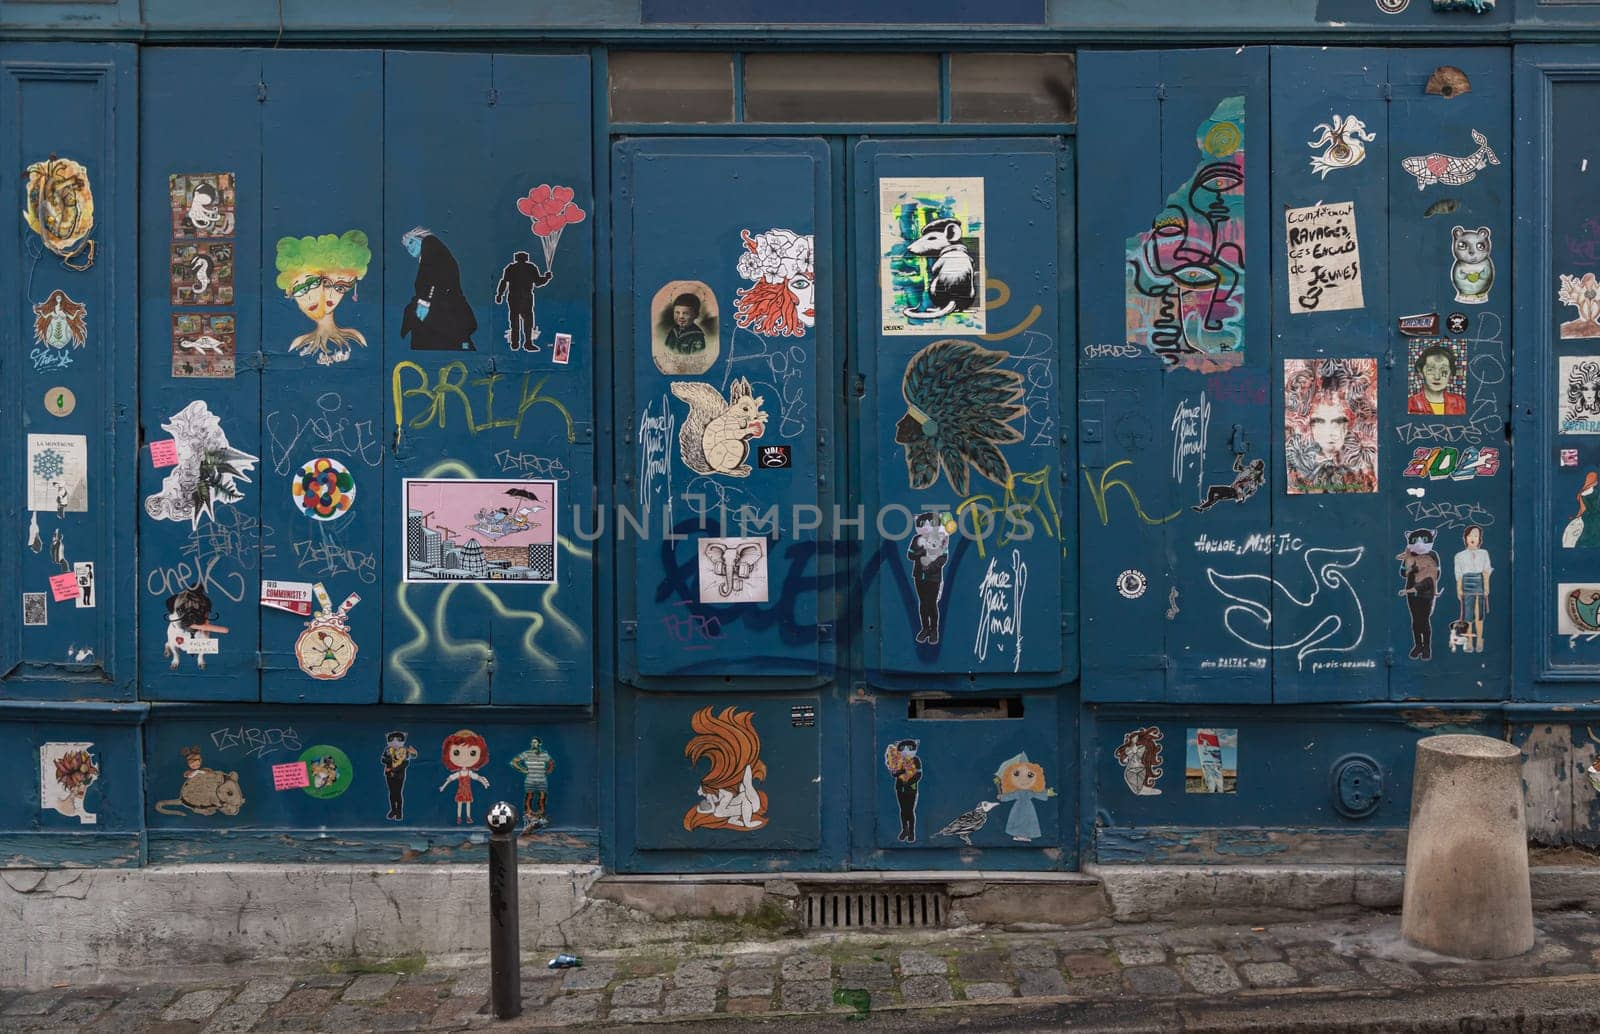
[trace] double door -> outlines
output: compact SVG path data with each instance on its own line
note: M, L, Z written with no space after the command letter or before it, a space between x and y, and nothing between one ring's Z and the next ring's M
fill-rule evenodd
M791 868L965 866L1051 868L1073 862L1073 703L1062 698L1076 674L1073 536L1071 151L1054 137L926 140L830 138L625 139L613 147L618 542L617 867L638 870L704 868L765 868L777 852Z

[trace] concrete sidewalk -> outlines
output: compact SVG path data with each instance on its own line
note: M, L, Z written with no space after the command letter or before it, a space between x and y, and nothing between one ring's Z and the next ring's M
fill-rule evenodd
M692 1020L693 1029L726 1029L783 1016L786 1033L861 1028L859 1018L870 1017L872 1030L938 1029L959 1023L966 1030L1266 1031L1600 1030L1600 926L1587 911L1541 914L1536 949L1520 959L1469 964L1409 948L1398 937L1399 916L1375 914L1292 924L1233 926L1114 925L1069 933L950 933L798 939L733 947L692 945L587 955L583 968L552 972L530 954L524 976L525 1015L514 1021L498 1023L487 1014L487 969L428 967L419 959L368 967L366 972L243 973L231 980L143 987L67 987L29 993L0 993L0 1031L227 1033L253 1031L335 1032L481 1029L516 1030L593 1024L611 1026Z

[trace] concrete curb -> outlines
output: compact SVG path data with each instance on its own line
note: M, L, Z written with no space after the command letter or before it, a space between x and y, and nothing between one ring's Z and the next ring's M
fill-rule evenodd
M423 956L439 959L487 951L486 868L477 865L377 866L320 865L157 865L133 869L0 870L0 987L41 987L58 982L114 982L177 969L197 973L248 961L254 965ZM939 881L951 887L953 921L1016 929L1075 927L1151 921L1259 923L1329 912L1399 909L1404 875L1399 866L1089 866L1084 873L1030 874L978 873L848 874L849 882ZM524 950L612 948L643 944L748 941L797 932L788 911L808 874L759 877L603 877L598 865L526 865L519 868ZM1534 867L1531 872L1535 908L1600 910L1600 867ZM844 881L840 874L817 875L817 882Z

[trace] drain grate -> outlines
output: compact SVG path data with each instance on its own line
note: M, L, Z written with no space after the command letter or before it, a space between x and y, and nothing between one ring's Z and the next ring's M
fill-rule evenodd
M944 887L872 884L855 886L821 885L802 888L803 925L808 929L930 928L946 926L948 912L948 892Z

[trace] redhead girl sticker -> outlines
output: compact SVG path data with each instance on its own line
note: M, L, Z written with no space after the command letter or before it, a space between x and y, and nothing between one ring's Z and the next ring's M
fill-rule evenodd
M816 306L814 237L785 229L775 228L753 236L748 229L740 231L745 250L737 264L737 273L752 284L735 292L735 324L764 336L802 336L815 324Z
M442 762L450 774L439 788L441 793L454 782L456 786L457 824L471 823L472 781L478 782L485 788L489 787L489 781L476 771L489 763L489 753L486 741L474 731L462 729L452 734L442 742Z

